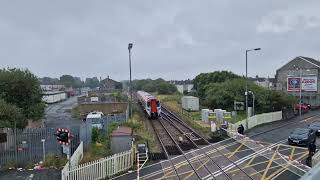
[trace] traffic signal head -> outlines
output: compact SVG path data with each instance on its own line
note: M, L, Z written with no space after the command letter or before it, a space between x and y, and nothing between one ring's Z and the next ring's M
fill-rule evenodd
M69 138L70 140L69 136L70 138L70 131L68 129L64 129L58 128L56 133L55 135L57 136L57 140L59 144L69 145L70 143Z

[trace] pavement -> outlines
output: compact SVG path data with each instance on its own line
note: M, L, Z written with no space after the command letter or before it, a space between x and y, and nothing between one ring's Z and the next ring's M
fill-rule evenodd
M65 101L59 102L61 103L52 104L47 107L45 111L46 113L44 121L45 127L54 128L64 128L77 127L83 122L80 120L78 120L72 117L70 113L66 111L69 110L73 107L77 105L77 97L70 97Z
M53 170L35 170L31 171L27 170L21 171L11 170L13 171L0 172L0 180L56 180L61 179L61 171Z
M246 135L257 141L262 141L270 143L274 143L288 138L289 135L294 129L299 128L307 128L309 124L313 122L320 121L320 110L314 110L302 115L302 119L298 116L294 118L288 120L284 120L270 123L256 127L249 131ZM318 137L316 142L317 148L320 148L320 138ZM286 144L288 144L287 141Z
M44 121L45 127L50 128L65 128L76 127L80 125L82 121L80 120L75 119L71 117L70 113L66 112L67 109L70 109L77 104L77 97L73 97L69 98L65 101L54 104L49 105L46 109L45 112L45 117ZM16 170L6 171L0 171L0 180L44 180L42 179L49 180L56 180L61 179L61 172L60 170L50 169L44 169L42 170L30 170L32 171L26 170L20 171Z

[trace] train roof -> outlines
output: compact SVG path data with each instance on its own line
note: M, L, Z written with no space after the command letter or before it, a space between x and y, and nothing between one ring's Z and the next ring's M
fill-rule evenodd
M150 94L146 92L142 91L138 91L137 93L145 100L143 101L147 101L153 99L157 99L157 98Z

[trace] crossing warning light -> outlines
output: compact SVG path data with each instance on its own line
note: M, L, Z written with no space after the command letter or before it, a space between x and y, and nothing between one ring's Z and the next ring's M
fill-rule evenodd
M55 135L57 136L57 140L59 144L67 145L71 144L70 143L71 134L70 136L71 131L67 129L59 128L58 128L56 133Z

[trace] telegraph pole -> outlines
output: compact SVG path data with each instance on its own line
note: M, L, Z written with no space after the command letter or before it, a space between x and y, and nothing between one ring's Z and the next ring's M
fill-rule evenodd
M131 50L133 46L133 44L131 43L128 44L129 58L129 62L130 78L130 89L129 87L130 98L129 111L130 109L129 116L131 119L132 115L132 82L131 67Z

